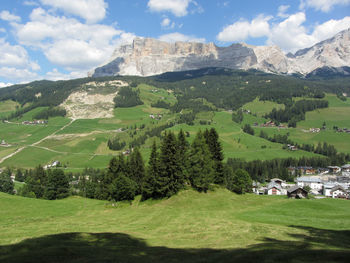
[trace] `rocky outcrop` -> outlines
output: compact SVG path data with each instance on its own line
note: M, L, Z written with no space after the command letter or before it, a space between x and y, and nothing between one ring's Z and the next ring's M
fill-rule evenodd
M167 72L191 70L209 67L220 67L234 69L257 69L266 72L281 74L286 74L299 73L305 75L319 68L326 67L339 67L350 66L350 29L338 33L335 37L319 43L310 48L298 51L294 54L285 55L279 47L275 46L253 46L242 43L236 44L226 47L217 47L214 43L205 44L201 43L185 42L168 43L149 38L135 38L131 45L124 45L117 48L109 62L93 71L90 75L94 77L121 75L151 76Z

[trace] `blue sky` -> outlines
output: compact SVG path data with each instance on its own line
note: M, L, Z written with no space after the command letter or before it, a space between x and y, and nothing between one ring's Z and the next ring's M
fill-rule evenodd
M301 48L305 48L330 37L341 31L350 27L350 0L247 0L243 1L225 0L65 0L1 0L0 11L0 87L15 83L22 83L34 80L45 79L55 80L85 77L90 70L108 60L116 46L130 42L136 36L157 38L166 41L189 41L212 42L219 46L226 46L238 42L244 42L253 45L278 45L284 52L294 52Z

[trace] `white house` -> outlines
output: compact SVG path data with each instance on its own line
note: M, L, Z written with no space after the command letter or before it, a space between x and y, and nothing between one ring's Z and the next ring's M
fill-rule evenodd
M282 190L280 185L276 183L272 182L270 182L266 190L266 194L269 195L282 195Z
M326 168L328 168L330 173L336 174L341 172L341 168L337 166L329 166Z
M298 178L297 179L297 185L300 187L305 188L303 187L308 186L312 189L311 190L321 191L323 188L323 183L319 176L302 176Z
M350 176L350 164L345 164L347 165L344 165L341 167L342 171L342 175L345 176Z
M345 189L341 186L339 185L334 186L330 191L330 195L331 193L332 198L347 198L347 193Z

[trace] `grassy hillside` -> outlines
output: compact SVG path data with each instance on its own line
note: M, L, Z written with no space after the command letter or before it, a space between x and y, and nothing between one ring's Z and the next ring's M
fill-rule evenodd
M348 201L328 199L318 200L289 200L284 197L276 197L249 195L240 196L223 189L203 194L190 190L183 191L167 200L139 202L138 198L130 205L126 203L119 203L113 206L108 202L74 197L58 201L51 201L23 198L0 193L0 231L7 235L0 235L0 262L110 262L114 261L125 262L218 262L237 260L241 262L255 262L258 257L261 262L279 262L287 257L288 262L343 262L350 254L350 219L350 205Z

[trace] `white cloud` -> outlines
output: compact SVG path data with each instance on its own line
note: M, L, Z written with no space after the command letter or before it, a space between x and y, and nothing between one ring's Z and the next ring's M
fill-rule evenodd
M8 83L0 82L0 88L9 87L7 86L12 86L13 84L12 83Z
M197 38L194 36L185 35L177 32L174 33L166 34L159 37L159 40L167 42L199 42L203 43L206 41L205 38Z
M13 67L24 69L27 68L35 71L40 69L40 66L36 63L32 61L30 61L27 51L22 46L16 45L12 45L7 42L3 39L0 39L0 66Z
M339 5L345 5L345 6L350 4L350 0L301 0L300 7L300 9L304 9L306 7L310 7L323 12L329 12L334 6Z
M37 2L33 1L24 1L23 4L27 6L38 6L39 4Z
M27 81L32 81L38 78L38 74L28 69L20 69L12 67L0 67L0 77L13 81L17 83L24 81L29 82Z
M0 13L0 19L11 22L19 22L21 21L21 17L11 14L9 11L5 10L1 12Z
M289 16L290 15L286 14L286 11L291 7L288 5L281 5L280 7L279 5L278 12L277 16L284 18Z
M168 27L170 25L171 21L169 18L164 18L161 23L161 26L164 27Z
M56 81L59 80L66 80L78 78L86 77L86 72L71 72L67 74L61 72L56 68L55 68L51 71L46 73L44 77L45 79L50 80Z
M317 40L317 41L321 41L332 37L337 33L346 29L350 28L350 16L347 16L340 20L333 20L333 19L326 22L315 27L315 28L312 34Z
M241 41L245 40L250 37L256 38L266 36L269 34L270 29L269 20L272 18L269 16L260 15L254 19L250 22L245 20L241 20L233 24L224 27L222 31L217 35L217 39L220 41L226 42Z
M18 40L22 44L41 49L49 61L55 65L59 65L70 71L85 71L85 73L92 68L97 66L109 59L114 50L116 45L131 41L135 37L132 33L127 33L110 26L98 24L84 24L73 18L59 17L52 14L41 8L35 8L30 15L30 21L24 24L15 24L14 26Z
M148 8L152 11L157 12L170 12L179 17L186 16L188 13L188 7L192 0L149 0L148 4Z
M103 0L39 0L45 5L47 5L57 9L63 10L66 13L78 16L84 19L89 23L95 23L105 18L107 5Z

